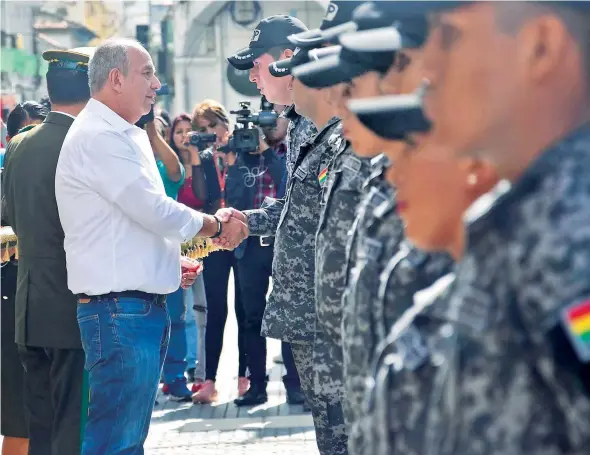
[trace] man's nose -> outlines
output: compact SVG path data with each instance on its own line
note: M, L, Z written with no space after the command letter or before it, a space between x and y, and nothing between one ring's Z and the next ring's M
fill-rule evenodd
M153 90L157 90L160 89L162 85L159 79L155 76L153 76L153 78L151 87Z
M254 68L250 70L249 77L250 81L255 83L257 80L258 76L257 72Z

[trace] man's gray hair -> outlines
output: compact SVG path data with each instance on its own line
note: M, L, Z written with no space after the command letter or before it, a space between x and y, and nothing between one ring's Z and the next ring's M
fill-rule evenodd
M117 68L122 74L126 76L129 70L129 63L128 52L130 48L134 48L143 49L140 43L135 40L126 38L112 38L107 40L97 47L89 63L88 74L89 84L91 95L100 91L104 86L108 79L110 71Z

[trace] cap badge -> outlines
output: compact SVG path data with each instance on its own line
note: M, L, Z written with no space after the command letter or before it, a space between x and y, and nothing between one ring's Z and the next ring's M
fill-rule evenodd
M251 41L255 42L259 40L260 35L260 31L259 29L255 29L253 33L253 35Z
M333 21L338 12L338 5L334 4L335 3L330 3L326 12L326 14L324 20L327 21Z

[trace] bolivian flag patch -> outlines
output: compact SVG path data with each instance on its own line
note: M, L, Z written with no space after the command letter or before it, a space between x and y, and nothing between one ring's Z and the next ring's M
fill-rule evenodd
M321 186L325 181L326 180L328 173L328 167L325 167L320 173L318 177L318 180Z
M590 362L590 299L570 305L563 310L562 315L562 322L571 341L574 349L580 361L585 362Z

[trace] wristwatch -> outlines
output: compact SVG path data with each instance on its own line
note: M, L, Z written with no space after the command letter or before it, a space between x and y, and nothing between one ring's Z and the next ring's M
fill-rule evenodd
M221 235L222 231L222 223L220 219L217 216L213 215L213 216L217 222L217 231L214 235L209 238L213 239L217 238Z

